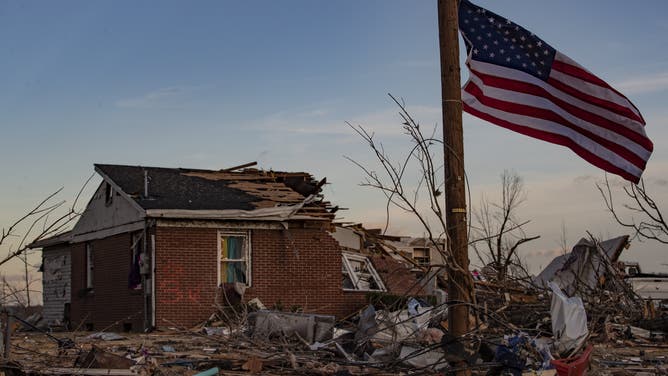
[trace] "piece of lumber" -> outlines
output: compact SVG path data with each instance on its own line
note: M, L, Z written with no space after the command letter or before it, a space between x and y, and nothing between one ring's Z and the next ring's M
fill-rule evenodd
M93 376L102 375L117 376L121 376L138 375L129 369L94 369L72 368L57 367L53 368L50 368L39 370L39 374L50 375L88 375Z

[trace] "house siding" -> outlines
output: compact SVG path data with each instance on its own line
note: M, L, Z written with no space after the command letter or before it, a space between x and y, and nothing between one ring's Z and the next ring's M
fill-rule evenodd
M85 243L79 243L71 245L71 274L72 278L71 303L72 329L87 329L92 325L92 330L122 331L130 324L133 331L139 331L143 329L144 312L143 301L143 294L141 290L129 290L128 285L128 277L131 266L131 233L125 233L89 242L93 248L93 291L86 293L86 258Z
M69 247L60 245L44 249L43 256L43 274L42 278L43 288L43 318L47 324L64 324L65 318L65 305L71 301L71 256Z
M102 181L87 206L85 211L75 225L72 231L75 241L79 241L76 237L85 237L97 231L118 229L122 225L143 222L143 215L127 198L118 192L114 192L112 201L108 204L105 200L105 190L106 182Z
M342 318L363 306L366 301L366 294L358 292L349 293L342 290L341 253L337 243L320 224L310 228L296 228L300 224L292 225L289 230L251 229L251 287L246 290L244 297L246 301L257 297L269 308L299 308L308 313L332 314ZM156 231L155 285L156 289L156 326L192 326L208 319L222 302L217 284L218 272L218 228L186 228L157 226ZM222 226L219 230L228 230Z

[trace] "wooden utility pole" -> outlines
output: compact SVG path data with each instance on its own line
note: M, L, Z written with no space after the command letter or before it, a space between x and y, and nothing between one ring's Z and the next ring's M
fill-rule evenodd
M469 306L461 303L470 303L473 292L473 288L468 270L469 265L468 252L464 160L461 93L458 36L458 0L438 0L439 43L440 49L444 148L446 219L448 238L455 265L448 265L448 301L454 305L449 308L449 328L453 336L457 337L467 333L469 326Z

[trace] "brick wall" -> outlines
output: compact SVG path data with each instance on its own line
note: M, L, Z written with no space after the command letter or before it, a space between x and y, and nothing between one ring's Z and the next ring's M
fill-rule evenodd
M155 231L155 282L156 300L155 314L157 327L176 326L184 326L189 327L207 319L215 311L214 304L216 300L217 284L217 230L211 228L157 227Z
M286 309L298 307L309 313L334 314L340 318L355 311L365 304L366 294L362 292L342 292L341 257L337 242L322 228L298 228L292 223L290 230L251 229L252 262L251 269L252 286L245 293L246 300L258 297L268 308L279 307ZM216 311L215 304L218 300L217 277L218 228L156 227L156 327L176 325L190 326L206 320Z
M93 324L93 330L121 331L130 324L133 331L139 331L143 329L143 296L141 290L128 290L128 277L131 265L131 233L125 233L103 239L91 241L93 248L93 292L86 292L86 260L85 243L72 244L71 249L72 280L71 301L72 328L86 329L88 325Z

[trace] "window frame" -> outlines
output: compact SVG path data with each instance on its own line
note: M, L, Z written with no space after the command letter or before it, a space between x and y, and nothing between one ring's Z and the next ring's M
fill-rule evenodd
M251 242L251 232L249 231L219 230L217 234L217 286L219 287L223 285L223 283L230 283L221 281L222 272L221 267L223 262L245 262L245 266L246 282L243 284L248 287L252 287L252 264L251 259L252 249ZM244 259L222 259L221 241L223 237L244 237ZM238 284L242 282L234 282Z
M139 255L140 259L141 264L141 256L144 251L144 244L145 240L143 231L136 231L131 233L130 256L130 262L129 266L131 273L133 268L135 267L135 260ZM141 290L143 286L141 281L137 286L133 287L128 286L131 291ZM141 279L141 266L139 263L139 274Z
M387 292L387 289L372 263L368 257L360 254L345 252L341 252L342 259L342 275L347 274L355 287L353 289L342 287L343 291L383 292ZM352 260L360 262L365 264L369 273L363 273L369 275L379 287L378 289L364 289L360 288L360 279L357 273L353 268L350 262Z
M110 206L113 202L114 194L115 194L113 186L109 183L105 181L105 185L104 196L105 206Z
M427 247L413 247L412 252L412 257L415 262L420 266L430 266L431 264L431 249ZM416 256L416 251L424 254L424 256Z
M94 252L93 245L88 241L85 245L85 288L92 291L94 286Z

